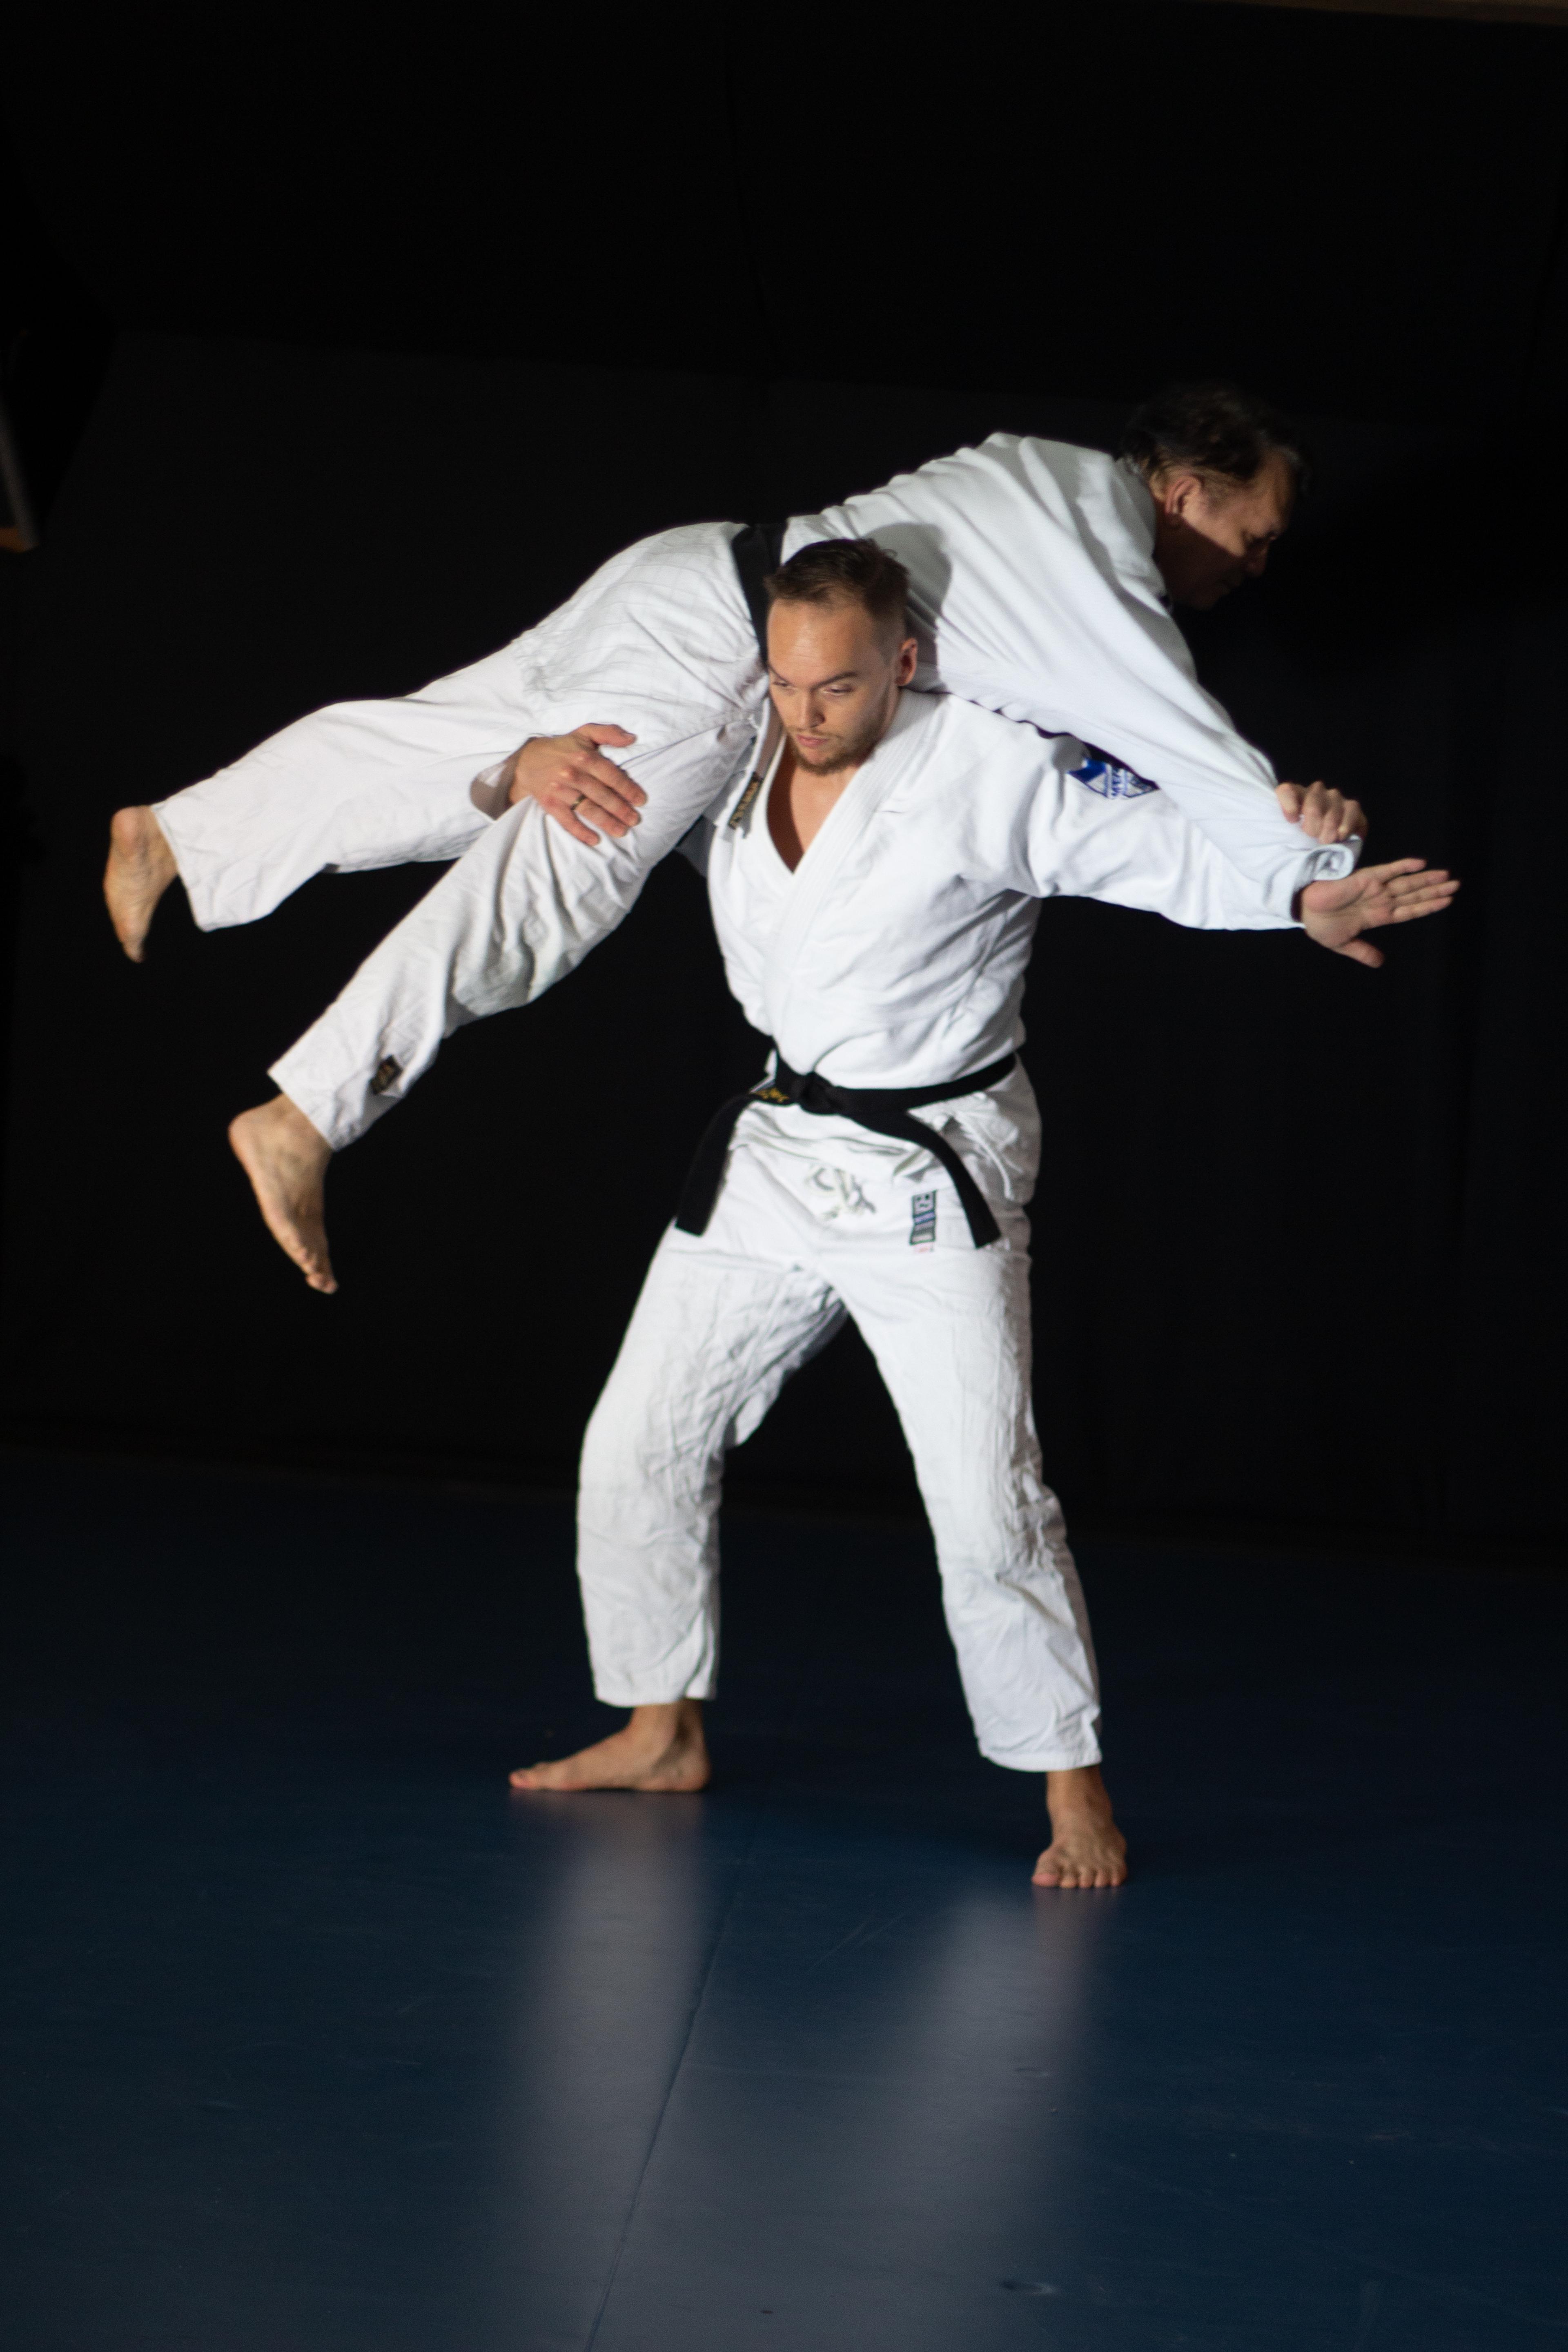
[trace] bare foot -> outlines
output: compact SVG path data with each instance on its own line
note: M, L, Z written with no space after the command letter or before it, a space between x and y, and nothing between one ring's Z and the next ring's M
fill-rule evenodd
M1127 1877L1125 1841L1114 1822L1110 1800L1097 1765L1050 1771L1047 1773L1047 1800L1053 1832L1051 1843L1037 1860L1033 1875L1034 1885L1062 1888L1102 1888L1122 1885Z
M665 1793L694 1792L708 1784L710 1769L699 1701L685 1699L672 1704L637 1706L625 1728L566 1759L516 1769L510 1776L510 1786L521 1790L585 1790L598 1789L620 1789Z
M111 819L110 852L103 880L103 891L110 919L122 949L131 961L143 961L145 937L159 899L178 872L174 854L150 806L132 806L118 811Z
M281 1095L237 1117L228 1129L229 1142L249 1178L268 1229L316 1291L331 1294L339 1287L331 1267L324 1222L324 1179L332 1150L315 1127L288 1097Z

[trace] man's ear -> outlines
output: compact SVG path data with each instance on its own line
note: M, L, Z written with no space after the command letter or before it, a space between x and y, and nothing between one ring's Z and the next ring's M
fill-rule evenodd
M901 687L909 685L918 667L919 653L917 640L911 636L904 639L900 647L895 674L897 682Z
M1162 479L1156 491L1157 499L1165 517L1172 522L1184 522L1189 509L1194 500L1202 496L1205 487L1200 478L1191 471L1174 471Z

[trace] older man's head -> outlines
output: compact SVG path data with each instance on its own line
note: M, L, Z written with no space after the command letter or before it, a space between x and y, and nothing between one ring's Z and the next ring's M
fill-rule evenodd
M1309 468L1300 438L1283 417L1265 402L1226 383L1176 384L1142 404L1128 422L1120 452L1139 472L1155 501L1155 558L1173 602L1204 610L1265 568L1270 548L1288 526Z

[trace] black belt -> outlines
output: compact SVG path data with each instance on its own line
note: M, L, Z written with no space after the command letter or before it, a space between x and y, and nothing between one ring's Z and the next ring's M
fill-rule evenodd
M693 1234L705 1233L717 1198L732 1129L742 1111L751 1103L795 1104L812 1115L840 1115L872 1132L913 1143L931 1151L957 1189L975 1248L984 1248L999 1238L999 1228L977 1184L952 1146L925 1123L910 1116L915 1108L984 1090L1003 1079L1014 1067L1017 1055L1012 1053L984 1068L949 1081L921 1087L900 1089L857 1089L837 1087L815 1074L803 1076L790 1069L774 1049L776 1066L771 1082L729 1099L717 1112L702 1136L687 1178L675 1220L676 1228Z
M731 551L753 625L764 667L767 663L767 628L769 604L763 583L767 576L780 567L786 522L781 520L773 523L747 525L731 543Z

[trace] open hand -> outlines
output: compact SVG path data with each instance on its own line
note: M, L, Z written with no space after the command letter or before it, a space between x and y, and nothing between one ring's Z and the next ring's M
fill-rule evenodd
M619 768L604 756L600 747L627 748L637 740L634 734L613 723L589 723L562 736L530 739L515 756L508 793L509 803L531 797L575 839L592 847L600 838L580 814L586 807L605 832L619 839L639 822L637 811L646 800L645 793Z
M1320 944L1375 969L1385 961L1360 934L1388 924L1405 922L1444 910L1460 886L1447 871L1427 869L1423 859L1408 858L1376 866L1364 867L1342 880L1313 882L1299 894L1299 917L1307 933Z
M1360 803L1319 781L1305 788L1292 782L1280 782L1276 788L1277 799L1289 822L1299 823L1309 836L1325 844L1342 843L1354 836L1365 841L1368 830L1367 820Z

